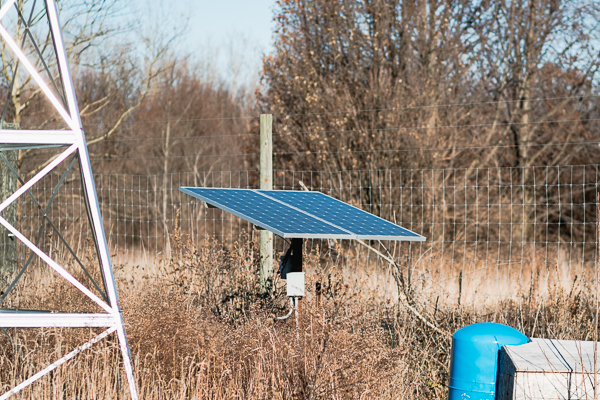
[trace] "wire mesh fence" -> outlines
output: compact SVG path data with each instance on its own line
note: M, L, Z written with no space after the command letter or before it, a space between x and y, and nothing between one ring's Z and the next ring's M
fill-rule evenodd
M511 168L320 171L274 170L275 189L302 190L302 186L325 193L366 210L425 236L428 241L419 243L372 242L368 244L383 254L390 254L398 265L391 265L376 253L355 242L313 241L308 243L307 250L315 252L324 268L335 266L351 271L359 271L377 283L394 285L390 268L399 268L411 290L434 300L479 310L495 307L503 301L530 297L542 298L592 285L597 257L597 221L598 165ZM203 173L182 173L157 176L97 175L95 179L111 254L121 263L138 264L158 259L169 259L171 234L176 230L198 245L208 237L215 237L226 245L256 236L252 225L218 209L210 208L179 191L179 186L258 188L258 171L224 171ZM81 243L81 234L88 231L81 206L81 192L75 181L66 181L64 190L55 200L57 210L52 216L73 241ZM27 218L27 207L21 205L19 219L21 228L28 236L35 236L39 227ZM36 195L49 197L56 182L48 182ZM282 239L276 239L275 250L281 252L286 246Z
M580 285L592 285L597 256L597 195L598 165L583 166L508 168L372 171L310 172L277 171L280 188L298 189L297 180L374 213L425 236L428 240L423 243L407 243L394 255L425 293L461 305L479 308L524 296L542 298L566 291L576 290Z

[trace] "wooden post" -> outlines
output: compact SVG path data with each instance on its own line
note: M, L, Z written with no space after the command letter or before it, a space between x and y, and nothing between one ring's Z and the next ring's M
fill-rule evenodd
M273 190L272 153L272 123L273 119L271 114L260 114L260 189L265 190ZM271 292L271 286L273 271L273 233L262 229L260 235L260 289L262 294Z

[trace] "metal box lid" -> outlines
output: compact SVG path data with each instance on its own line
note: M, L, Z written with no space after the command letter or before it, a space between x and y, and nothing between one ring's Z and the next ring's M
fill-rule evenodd
M592 372L594 368L594 356L593 341L584 341L545 339L533 338L530 343L515 346L511 345L507 345L503 347L508 359L503 361L511 363L510 367L506 365L500 367L506 369L510 369L515 372L550 372L555 373L586 372ZM600 358L599 356L596 363L600 365Z

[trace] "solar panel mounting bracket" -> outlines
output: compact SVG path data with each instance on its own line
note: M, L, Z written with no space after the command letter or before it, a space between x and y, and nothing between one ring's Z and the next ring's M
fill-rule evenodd
M299 238L293 238L287 251L282 258L280 264L279 272L281 279L287 279L287 273L294 272L303 272L303 239Z

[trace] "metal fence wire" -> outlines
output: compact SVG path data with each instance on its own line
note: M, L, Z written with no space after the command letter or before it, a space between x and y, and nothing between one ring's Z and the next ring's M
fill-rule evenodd
M390 252L416 290L424 296L474 309L494 307L500 302L525 296L543 298L592 285L597 254L597 221L598 165L551 167L342 171L341 172L274 170L274 188L280 189L302 190L302 183L311 190L318 190L387 219L426 237L428 241L420 243L370 243L377 251ZM199 245L208 237L214 237L226 244L253 237L255 232L250 224L217 209L207 208L199 201L179 192L179 186L257 188L258 171L224 171L205 173L181 173L156 176L97 175L95 179L111 253L119 263L139 264L148 261L148 254L166 259L170 250L170 237L177 226L185 236ZM348 270L362 271L377 282L391 283L390 265L375 253L352 242L312 241L307 247L312 251L319 251L321 257ZM71 181L57 201L59 223L75 238L88 229L82 218L81 191ZM29 222L21 211L20 228L35 236L38 225ZM278 239L275 248L282 252L285 243ZM53 186L50 181L47 189L38 189L50 193Z

